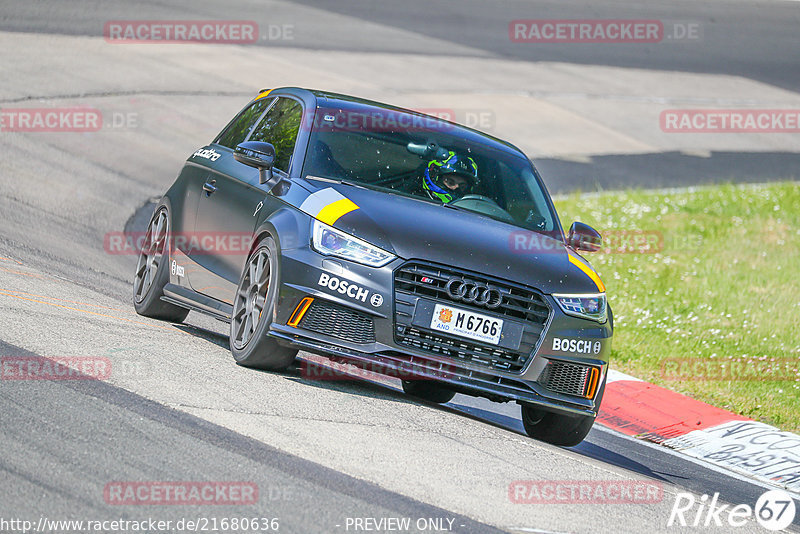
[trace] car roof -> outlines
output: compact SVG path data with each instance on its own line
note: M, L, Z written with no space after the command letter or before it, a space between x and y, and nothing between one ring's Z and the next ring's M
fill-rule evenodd
M378 109L406 113L413 115L430 118L447 125L450 133L455 129L460 136L470 141L491 146L496 149L508 152L512 152L521 157L527 159L524 153L516 146L508 142L472 128L437 117L416 111L358 97L333 92L295 87L282 87L270 90L270 94L285 94L295 96L308 103L313 99L315 107L326 106L338 106L365 111L372 109ZM262 93L269 89L263 89Z

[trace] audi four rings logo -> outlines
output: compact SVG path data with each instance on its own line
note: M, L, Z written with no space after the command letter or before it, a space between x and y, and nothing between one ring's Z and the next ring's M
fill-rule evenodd
M502 293L497 289L488 285L463 279L454 278L449 280L445 287L446 290L451 299L469 304L473 304L491 309L498 308L502 303Z

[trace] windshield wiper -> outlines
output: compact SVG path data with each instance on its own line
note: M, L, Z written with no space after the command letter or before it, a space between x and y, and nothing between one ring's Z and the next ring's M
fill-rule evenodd
M487 214L466 208L462 206L454 205L450 203L442 203L441 205L444 207L459 211L482 215L492 218Z
M348 181L343 179L323 177L311 175L307 175L306 178L307 179L340 184L350 186L363 188L368 189L372 189L367 185Z

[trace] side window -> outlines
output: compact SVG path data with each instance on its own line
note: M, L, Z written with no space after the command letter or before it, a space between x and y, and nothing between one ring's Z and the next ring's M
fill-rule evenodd
M273 98L261 98L242 111L225 130L218 138L216 142L221 145L228 147L232 149L245 140L252 130L258 119L273 100Z
M536 178L529 166L522 169L519 178L515 178L516 171L501 163L501 171L504 175L500 182L505 189L504 193L509 202L505 209L518 221L525 221L521 225L535 231L543 231L552 232L556 228L542 190L539 186Z
M275 149L276 156L274 167L288 173L291 158L300 126L302 115L302 106L297 101L287 98L279 98L275 105L270 108L253 132L249 140L271 143Z

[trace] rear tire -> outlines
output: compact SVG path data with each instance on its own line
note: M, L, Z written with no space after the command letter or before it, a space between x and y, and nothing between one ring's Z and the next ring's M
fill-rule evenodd
M455 392L444 387L436 382L423 380L415 380L411 381L403 380L402 385L404 392L409 395L424 400L435 403L442 404L449 402L455 396Z
M274 317L275 305L279 284L279 265L276 242L271 238L267 237L260 241L248 258L237 288L231 321L230 340L231 351L237 364L247 367L275 371L284 370L292 364L298 351L279 345L277 341L266 336Z
M187 309L162 301L163 291L164 286L169 282L169 269L170 215L165 205L157 208L148 225L148 229L139 256L135 273L133 287L133 299L135 311L139 314L147 317L179 323L183 321L189 313Z

